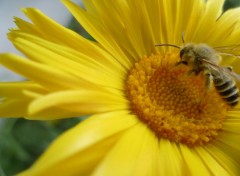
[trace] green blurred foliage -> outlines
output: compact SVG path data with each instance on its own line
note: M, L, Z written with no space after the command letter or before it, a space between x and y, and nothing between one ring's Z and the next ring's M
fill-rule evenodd
M71 22L70 23L69 28L80 34L87 39L93 41L95 41L95 39L90 35L89 34L77 21L75 18L72 18Z
M7 175L12 175L17 172L18 172L24 168L28 167L40 154L47 146L51 140L52 140L57 136L57 132L53 129L49 128L47 124L43 122L31 121L20 119L10 119L5 122L4 128L0 130L0 161L2 167L5 171Z
M234 8L238 6L240 6L240 0L225 0L225 3L223 8L225 12L228 8L229 9Z
M22 119L7 119L4 123L4 128L0 128L0 172L0 176L6 175L9 176L21 171L24 169L29 167L39 156L52 141L59 135L66 130L70 128L80 122L84 118L70 118L72 119L67 119L55 121L51 121L46 122L42 121L33 121Z
M31 121L23 119L6 119L4 124L4 128L0 128L0 176L11 176L29 167L39 156L54 139L59 135L68 129L72 127L84 119L85 117L80 118L73 118L55 121L51 122L35 121ZM82 27L73 17L69 28L77 32L86 38L90 40L94 40ZM233 8L240 5L240 0L226 0L223 10L225 11L230 8Z

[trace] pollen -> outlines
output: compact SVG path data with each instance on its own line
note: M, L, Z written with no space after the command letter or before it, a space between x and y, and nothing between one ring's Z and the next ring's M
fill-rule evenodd
M182 143L191 146L203 145L215 139L223 127L223 124L226 118L226 114L228 107L219 95L213 86L206 88L205 81L203 74L195 75L188 75L190 68L184 65L175 66L179 59L179 55L167 53L165 54L155 54L148 57L144 57L137 62L129 72L126 83L127 96L131 103L132 110L142 122L143 122L160 138L165 138L178 143Z

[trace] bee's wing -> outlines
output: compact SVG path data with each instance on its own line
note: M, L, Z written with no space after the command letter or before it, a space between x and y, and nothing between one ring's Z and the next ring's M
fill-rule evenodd
M217 47L213 47L216 52L220 55L233 57L240 58L240 43L239 45L223 46Z
M239 50L240 48L240 44L236 45L223 46L213 47L215 50Z
M236 80L240 82L240 75L234 72L230 72L230 75L236 79Z
M240 75L231 70L231 69L219 66L205 59L202 59L202 61L206 63L209 67L215 71L215 73L220 73L217 75L221 76L222 74L222 76L227 74L231 76L236 79L236 80L240 82Z

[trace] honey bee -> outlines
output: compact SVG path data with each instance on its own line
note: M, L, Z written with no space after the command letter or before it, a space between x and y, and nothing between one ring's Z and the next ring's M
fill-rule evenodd
M219 65L222 59L221 55L223 54L232 56L239 57L239 56L229 53L224 53L218 52L219 47L216 49L206 44L196 44L188 43L180 47L175 45L169 44L158 44L155 46L169 46L178 48L180 51L179 56L180 54L180 61L176 63L176 65L183 64L188 66L191 68L188 74L193 74L197 75L202 72L204 76L205 80L206 87L209 88L212 82L222 99L230 106L233 107L237 105L239 101L239 90L236 84L235 79L240 82L240 76L234 72L233 72L231 67L223 67ZM237 47L236 45L231 47Z

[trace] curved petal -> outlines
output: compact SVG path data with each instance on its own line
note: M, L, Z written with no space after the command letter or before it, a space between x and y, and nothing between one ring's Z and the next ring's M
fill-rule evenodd
M240 14L240 8L234 8L236 9L232 9L228 10L222 14L219 18L216 23L216 25L213 30L214 35L211 35L211 38L209 38L210 42L214 44L214 46L218 47L221 46L230 46L235 44L239 44L238 36L240 35L239 27L240 23L239 12Z
M26 82L9 82L11 83L0 82L0 117L22 117L27 116L27 109L30 102L31 100L32 102L32 97L30 97L25 94L24 95L24 90L29 90L39 93L44 94L48 92L48 91L39 85L35 83L28 81L24 81Z
M0 83L0 117L24 117L29 119L40 120L49 120L63 118L78 117L80 113L76 112L71 112L67 110L61 109L56 107L52 107L32 115L29 114L29 106L33 100L40 97L38 96L44 96L48 94L49 92L41 86L36 84L36 83L30 81L27 81L23 82L4 82Z
M53 90L57 90L65 88L72 88L76 87L81 84L84 86L84 83L79 80L68 74L51 67L31 61L25 59L19 56L12 54L1 54L0 57L0 64L1 64L10 69L22 75L31 80L43 85L43 86Z
M26 90L41 93L43 94L48 92L45 88L33 82L29 81L23 81L21 82L0 82L0 97L5 97L18 99L22 99L27 98L23 91Z
M112 37L108 35L108 34L103 28L99 22L99 21L94 18L89 14L87 13L81 8L75 4L68 0L61 0L80 23L105 49L111 53L114 58L128 70L132 65L133 64L130 60L121 49L118 44L116 40Z
M19 176L46 175L57 175L60 173L70 175L84 175L89 174L98 163L118 139L125 130L133 126L138 123L138 119L133 115L129 115L127 111L115 111L117 112L106 113L94 115L86 120L75 127L69 130L52 143L48 149L32 167L28 170L19 174Z
M33 23L33 24L30 23L20 19L19 18L15 18L16 23L20 29L16 30L12 30L13 32L18 30L25 33L32 34L45 39L54 43L72 48L92 58L97 60L101 60L103 63L112 65L112 67L116 67L118 71L126 72L126 70L106 51L99 47L96 43L91 41L84 38L80 35L75 32L64 27L59 24L45 15L40 11L37 9L29 8L25 8L27 9L23 9L23 11L29 18ZM14 38L10 37L11 41ZM45 27L48 26L47 28Z
M25 33L32 34L32 35L44 37L44 36L41 31L41 30L38 29L36 25L32 24L29 22L17 17L14 17L14 21L18 28L16 29L12 29L11 28L10 33L13 31L24 31ZM11 40L11 37L8 38Z
M54 107L52 107L34 114L29 114L29 104L30 106L32 100L25 98L23 99L4 99L0 100L0 117L17 118L23 118L34 120L50 120L66 118L79 117L79 113L77 112L71 112L60 108Z
M90 58L90 57L64 46L58 45L28 34L20 32L12 32L11 35L12 36L14 45L21 51L30 59L47 65L72 75L91 82L104 86L111 86L122 90L123 84L122 78L124 75L124 73L117 70L117 68L112 65L102 63L101 60L97 60Z
M128 130L122 135L117 143L113 147L102 161L101 161L92 174L94 176L111 176L113 175L134 176L157 175L157 168L158 170L157 159L158 155L156 155L159 151L157 147L158 140L154 134L148 128L145 124L140 123Z
M30 115L34 115L34 114L51 107L59 107L63 109L67 110L70 112L78 112L80 116L81 115L89 114L119 110L125 110L129 109L129 105L127 100L123 97L119 95L119 96L112 94L95 90L86 90L82 89L84 90L76 90L62 91L50 94L37 99L31 103L29 107L29 111Z
M97 22L101 25L105 33L108 34L109 38L116 40L117 44L124 52L124 53L128 55L130 60L136 60L144 55L150 54L146 52L147 45L143 39L144 35L141 30L143 26L141 24L142 20L141 15L137 15L137 13L131 11L129 5L127 1L120 0L116 0L111 4L111 8L108 7L110 2L100 1L95 1L89 0L91 1L83 1L87 12L88 13L95 18ZM133 8L137 10L141 5L140 0L139 3ZM109 9L107 14L105 9ZM148 35L144 37L147 38Z
M27 116L27 109L30 101L25 99L21 100L17 99L3 100L0 99L0 117L22 117Z
M212 35L216 35L220 37L222 37L217 34L218 28L216 31L216 22L222 12L222 8L224 3L224 0L210 0L206 2L206 7L203 9L201 9L205 11L204 12L201 17L200 15L199 17L197 25L195 27L195 31L191 36L192 41L197 42L208 42L210 45L211 43L211 37Z

